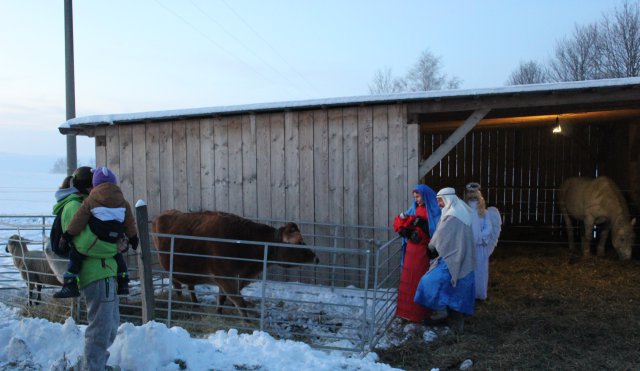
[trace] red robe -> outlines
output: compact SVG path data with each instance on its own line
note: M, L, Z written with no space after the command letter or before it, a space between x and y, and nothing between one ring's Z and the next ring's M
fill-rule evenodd
M430 239L427 235L420 233L421 241L417 244L408 239L403 264L398 291L398 298L396 316L415 322L421 322L433 313L430 310L414 302L415 293L421 278L427 271L429 267L429 259L427 253L427 246ZM421 205L416 208L416 216L427 220L427 213L425 205ZM401 225L406 225L405 220L394 222L394 226Z

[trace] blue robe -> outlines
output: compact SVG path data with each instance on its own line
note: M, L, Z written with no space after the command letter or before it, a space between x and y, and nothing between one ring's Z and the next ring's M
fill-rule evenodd
M429 227L429 236L433 236L437 225L440 219L441 211L436 199L436 192L426 185L422 184L419 184L413 189L420 194L427 210L427 214ZM404 212L405 215L410 216L416 215L416 209L417 205L414 199L411 207ZM402 249L401 266L403 265L407 242L406 238L403 238L402 243Z

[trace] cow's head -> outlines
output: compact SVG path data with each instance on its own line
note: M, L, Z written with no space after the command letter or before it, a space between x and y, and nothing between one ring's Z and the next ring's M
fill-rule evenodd
M311 263L318 264L319 260L315 253L311 249L305 248L284 247L276 248L276 259L281 262L304 263ZM278 242L296 245L305 245L305 243L299 228L295 223L290 222L278 229Z

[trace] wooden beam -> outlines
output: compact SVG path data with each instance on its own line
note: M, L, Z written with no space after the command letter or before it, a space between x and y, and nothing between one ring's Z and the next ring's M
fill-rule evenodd
M482 108L473 112L465 122L448 137L426 160L421 162L419 168L419 177L422 178L437 164L443 159L446 154L460 142L469 131L475 127L490 110L490 108Z
M611 89L607 90L568 92L564 91L552 92L545 91L538 94L516 95L479 96L474 99L469 97L461 97L445 99L438 101L427 100L407 103L407 113L409 118L414 114L425 114L477 110L487 106L493 109L509 109L533 107L557 107L567 105L580 105L584 107L591 105L602 107L612 104L634 106L638 104L638 92L634 89Z

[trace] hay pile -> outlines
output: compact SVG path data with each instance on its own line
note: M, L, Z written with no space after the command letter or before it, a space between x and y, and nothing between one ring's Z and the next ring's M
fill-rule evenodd
M614 257L585 259L574 262L566 247L549 245L509 246L500 245L492 257L490 267L489 300L476 306L476 314L466 321L464 334L460 336L451 335L438 337L434 342L426 343L418 336L397 347L378 351L381 361L406 370L427 370L436 366L442 370L457 369L466 358L474 362L473 370L603 370L640 370L640 262L636 260L624 262L618 261Z

